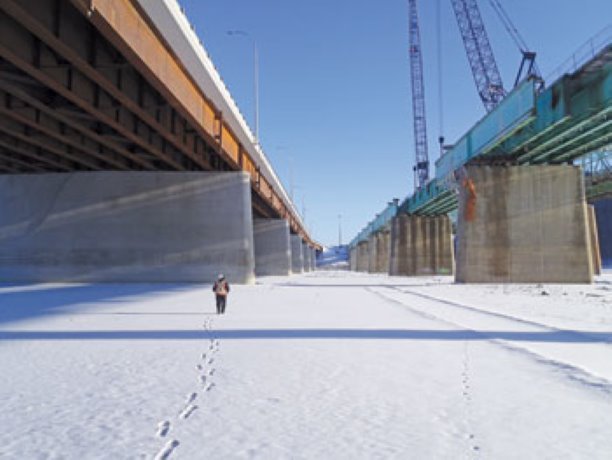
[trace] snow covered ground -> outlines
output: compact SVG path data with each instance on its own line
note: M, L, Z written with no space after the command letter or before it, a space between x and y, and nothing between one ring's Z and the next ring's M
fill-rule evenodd
M449 277L405 278L327 271L286 278L265 278L253 286L233 286L226 316L216 316L210 286L176 285L0 285L0 458L104 459L155 458L182 459L286 458L305 459L437 458L448 459L612 459L612 274L601 275L593 285L454 285Z

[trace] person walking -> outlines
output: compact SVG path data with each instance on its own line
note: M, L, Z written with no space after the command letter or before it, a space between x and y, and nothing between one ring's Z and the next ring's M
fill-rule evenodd
M224 274L219 274L217 280L214 284L212 289L215 294L216 298L216 306L217 314L224 314L226 306L227 298L230 290L229 283L225 279Z

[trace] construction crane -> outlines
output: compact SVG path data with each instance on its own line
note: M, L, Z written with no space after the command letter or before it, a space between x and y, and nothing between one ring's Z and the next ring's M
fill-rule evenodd
M499 104L506 94L502 81L482 19L476 0L451 0L466 52L479 95L488 113Z
M489 3L499 18L508 33L522 54L522 59L514 84L515 87L521 82L523 78L534 76L543 84L540 72L535 61L536 53L530 50L525 41L518 30L514 25L499 0L489 0Z
M408 0L409 12L409 51L410 61L414 134L416 163L413 169L415 173L415 187L421 188L429 181L429 167L427 137L425 106L425 99L423 75L423 67L421 43L417 11L416 4L416 0Z

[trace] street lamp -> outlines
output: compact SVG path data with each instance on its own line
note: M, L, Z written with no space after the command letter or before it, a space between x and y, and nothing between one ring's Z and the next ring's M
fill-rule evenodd
M258 48L255 40L248 32L241 30L231 30L226 33L231 36L242 36L251 39L253 44L253 58L254 90L254 128L255 146L259 145L259 67Z

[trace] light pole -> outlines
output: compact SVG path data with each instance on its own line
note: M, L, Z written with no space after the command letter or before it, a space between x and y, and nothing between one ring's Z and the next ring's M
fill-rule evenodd
M259 61L257 44L255 40L248 32L241 30L231 30L226 33L231 36L242 36L251 39L253 44L253 61L254 95L254 129L255 145L259 146Z

